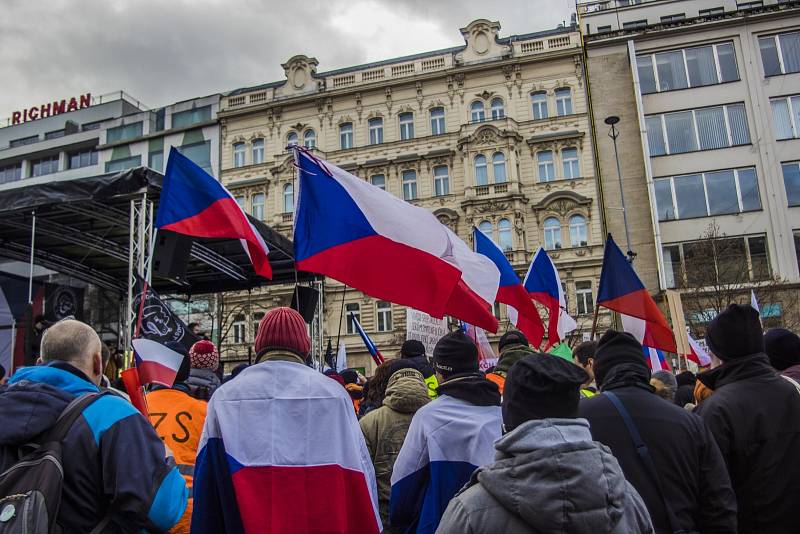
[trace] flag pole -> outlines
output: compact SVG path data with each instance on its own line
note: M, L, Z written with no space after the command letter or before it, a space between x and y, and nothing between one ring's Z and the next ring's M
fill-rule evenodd
M339 349L343 318L344 318L345 298L347 286L346 284L343 284L341 304L340 313L340 319L338 327L337 338L337 349L336 355L334 358L334 364L338 366L338 353Z
M32 216L31 236L30 245L29 279L28 303L32 305L33 285L34 262L35 242L36 214L35 210L31 212Z
M591 333L590 338L590 340L594 340L595 338L597 328L598 324L599 314L599 309L600 307L596 304L595 303L593 320Z

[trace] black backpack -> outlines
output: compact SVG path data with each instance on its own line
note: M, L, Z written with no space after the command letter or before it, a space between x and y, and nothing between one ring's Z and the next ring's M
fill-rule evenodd
M59 534L63 531L56 521L61 501L64 478L62 459L62 441L85 408L100 397L104 393L89 393L76 398L64 409L54 426L37 440L38 446L33 451L26 454L15 464L0 475L0 534ZM92 532L101 532L110 521L107 515Z

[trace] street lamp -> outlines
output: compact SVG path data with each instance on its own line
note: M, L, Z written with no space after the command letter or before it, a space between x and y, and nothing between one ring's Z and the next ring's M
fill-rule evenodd
M621 119L617 116L609 116L604 119L605 124L609 125L611 128L608 134L613 141L614 151L620 190L621 201L626 240L628 261L632 263L636 255L631 249L630 244L630 239L625 200L623 184L622 180L620 163L617 146L617 138L620 132L616 129L616 125Z

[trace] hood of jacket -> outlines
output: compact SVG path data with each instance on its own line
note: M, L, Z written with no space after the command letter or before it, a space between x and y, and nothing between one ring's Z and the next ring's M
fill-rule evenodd
M470 403L477 406L500 406L501 400L499 389L497 384L489 380L481 373L466 373L453 375L438 386L437 391L438 395L447 395Z
M536 353L529 347L521 344L512 344L503 348L503 350L500 354L498 362L493 372L505 377L512 365L526 356Z
M16 372L6 386L0 386L0 411L4 423L0 427L0 445L20 445L30 441L38 435L52 427L67 404L78 395L98 391L97 387L86 379L82 372L63 362L54 362L49 365L23 368Z
M416 369L420 371L425 379L426 379L435 374L432 366L426 356L413 356L415 357L403 358L402 357L402 361L406 361L411 363Z
M396 411L403 413L414 413L420 408L430 401L427 390L427 385L424 381L421 373L415 369L409 369L396 371L390 378L387 386L383 404Z
M629 363L623 363L613 367L608 371L600 388L603 391L626 387L636 387L653 392L656 390L650 384L650 372L648 368L639 364Z
M536 532L558 532L585 533L612 532L625 513L627 494L627 484L617 461L606 447L592 440L586 419L544 419L528 421L502 437L495 444L497 456L496 462L475 472L472 477L508 510L518 516Z
M726 361L720 366L703 373L698 374L697 379L710 389L715 391L724 386L736 382L746 380L773 377L777 375L777 371L772 367L766 354L762 353L757 353L740 357Z
M186 384L193 386L206 386L214 388L219 386L221 382L219 378L215 373L215 372L209 369L191 368L190 370L189 377L186 381Z

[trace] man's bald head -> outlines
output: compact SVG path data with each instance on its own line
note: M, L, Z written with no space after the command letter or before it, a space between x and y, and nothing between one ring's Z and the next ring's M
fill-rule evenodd
M72 319L58 322L46 330L42 338L40 351L43 363L58 360L67 362L84 372L91 379L97 384L101 370L100 363L95 364L95 359L100 360L102 343L96 332L88 324ZM96 371L95 367L100 367L100 371Z

